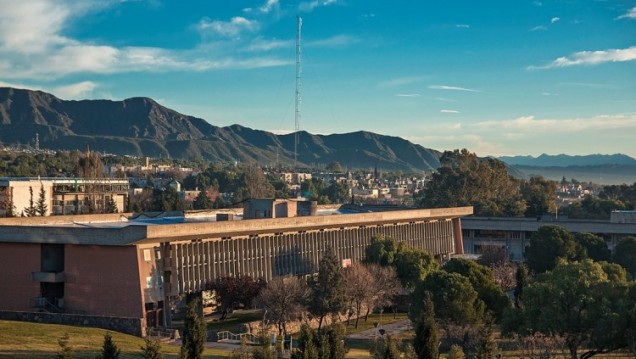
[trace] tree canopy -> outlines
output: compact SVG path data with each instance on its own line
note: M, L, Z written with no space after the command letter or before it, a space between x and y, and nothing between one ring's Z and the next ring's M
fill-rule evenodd
M535 273L542 273L555 267L560 258L571 260L581 257L582 253L581 248L571 233L562 227L551 225L547 225L539 228L532 236L530 240L530 244L525 251L526 262L529 269Z

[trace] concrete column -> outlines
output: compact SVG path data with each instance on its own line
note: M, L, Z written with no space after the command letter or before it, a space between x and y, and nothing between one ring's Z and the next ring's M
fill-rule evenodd
M455 241L454 240L455 248L455 254L464 254L463 240L461 226L461 222L460 218L453 218L452 222L453 228L453 234Z

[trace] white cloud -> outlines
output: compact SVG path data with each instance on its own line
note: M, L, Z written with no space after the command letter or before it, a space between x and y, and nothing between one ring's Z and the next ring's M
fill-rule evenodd
M407 97L412 98L417 97L421 97L421 95L417 93L410 93L406 94L397 94L394 96L399 97Z
M211 32L226 37L234 38L239 37L242 32L253 32L259 29L259 23L254 20L250 20L244 17L237 16L228 21L222 21L218 20L212 21L209 19L202 19L196 27L204 34Z
M310 41L305 43L305 47L338 47L347 46L351 44L355 43L359 41L357 38L345 35L337 35L332 37L320 40Z
M84 81L82 82L63 86L59 86L53 89L53 93L57 96L66 99L83 99L93 94L93 92L98 85L96 83L89 81Z
M473 89L461 87L454 86L440 85L432 85L428 86L429 89L438 90L462 91L469 92L481 92L481 91Z
M469 28L471 27L467 24L457 24L456 27L459 28Z
M460 112L460 111L448 109L443 109L439 111L442 113L455 114L461 113Z
M636 60L636 46L635 46L624 49L614 49L595 51L583 51L575 53L567 57L560 57L545 66L529 66L528 69L542 69L559 68L580 65L595 65L610 62L623 62Z
M543 92L539 93L543 96L558 96L558 94L557 93L545 92Z
M279 4L279 1L277 0L267 0L265 4L260 8L260 11L264 13L268 13Z
M553 24L559 21L561 19L558 17L553 17L551 20L551 24Z
M633 7L626 13L618 17L617 19L636 19L636 7Z
M426 76L409 76L407 77L401 77L383 81L378 84L379 87L396 87L410 84L422 82L428 79L428 77Z
M246 49L249 51L269 51L278 49L283 48L292 48L296 43L292 40L265 39L258 37L249 44Z
M587 118L553 119L538 119L533 116L525 116L510 120L492 121L486 121L475 124L475 127L482 130L511 131L514 133L527 134L548 133L552 134L561 133L570 133L594 130L606 130L636 128L636 114L620 114L616 115L603 115Z
M457 100L453 99L446 98L442 97L436 97L435 99L439 101L448 102L458 102Z
M298 10L302 12L310 12L319 7L324 6L328 6L336 3L338 1L336 0L312 0L314 1L302 2L299 5Z
M531 32L538 31L543 31L547 30L547 27L542 25L538 25L540 26L536 26L530 29Z
M68 75L82 73L110 74L115 73L150 71L154 72L169 71L200 71L220 69L240 69L286 65L291 61L268 57L254 57L244 58L226 56L227 52L218 50L237 45L227 40L218 41L214 46L200 46L187 50L172 50L149 47L119 47L97 42L87 43L63 35L69 23L75 18L83 16L87 13L100 11L120 3L100 1L58 1L38 0L20 1L0 0L0 75L4 80L27 79L31 81L57 79ZM222 37L238 37L241 33L256 31L260 24L242 17L236 17L228 21L212 21L205 19L198 23L199 29L207 34L216 34Z

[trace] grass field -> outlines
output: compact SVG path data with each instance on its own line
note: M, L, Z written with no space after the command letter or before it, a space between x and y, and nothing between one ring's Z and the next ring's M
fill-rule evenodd
M107 331L102 329L46 324L6 321L0 320L0 358L21 358L28 359L52 358L59 350L58 339L69 333L69 345L73 350L74 358L89 358L94 359L96 355L100 353L104 335ZM134 336L110 331L114 342L121 350L121 358L139 358L140 348L144 343L143 339ZM165 358L178 358L179 346L164 343L161 348ZM226 351L208 349L204 350L204 358L227 358L231 353Z

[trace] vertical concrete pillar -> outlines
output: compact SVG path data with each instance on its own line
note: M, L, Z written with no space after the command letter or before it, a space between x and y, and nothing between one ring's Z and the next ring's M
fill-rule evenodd
M463 240L461 226L461 222L460 218L453 218L452 222L453 228L453 234L455 241L454 240L455 248L455 254L464 254Z

